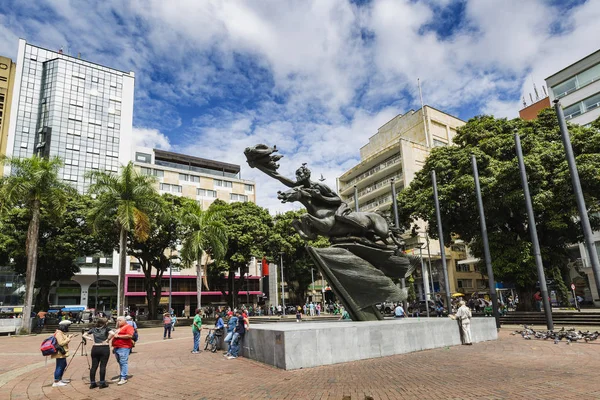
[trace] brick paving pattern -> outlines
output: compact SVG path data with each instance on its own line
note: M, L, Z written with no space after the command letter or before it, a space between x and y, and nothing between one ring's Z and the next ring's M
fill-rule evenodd
M519 336L510 335L511 329L501 329L499 341L481 343L470 346L457 346L383 358L359 361L296 371L284 371L248 359L226 360L220 352L213 354L204 351L198 355L191 354L192 340L191 332L188 328L175 331L172 340L162 341L162 329L140 330L141 341L130 358L130 372L133 376L125 386L110 385L108 389L89 389L88 364L85 357L75 356L65 375L73 383L63 388L51 388L54 360L45 363L38 350L44 336L16 337L0 337L0 400L15 399L163 399L337 399L341 400L416 399L600 399L600 380L598 376L600 343L555 344L551 341L524 340ZM111 377L118 375L118 365L112 356L106 374ZM77 346L78 336L71 347L72 351Z

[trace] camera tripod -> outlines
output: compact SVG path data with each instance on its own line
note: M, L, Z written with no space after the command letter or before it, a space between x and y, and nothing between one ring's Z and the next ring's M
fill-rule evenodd
M91 367L87 352L86 346L87 342L83 335L86 332L83 328L81 334L82 332L81 340L77 347L71 356L70 360L68 361L67 366L65 369L65 373L67 371L70 365L78 351L81 347L81 356L85 355L88 365L88 370L92 368Z

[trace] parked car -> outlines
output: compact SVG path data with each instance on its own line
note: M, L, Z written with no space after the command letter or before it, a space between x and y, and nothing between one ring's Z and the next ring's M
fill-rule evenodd
M382 302L384 303L380 303L376 304L376 308L381 312L385 314L390 314L394 311L395 307L395 304L391 302Z

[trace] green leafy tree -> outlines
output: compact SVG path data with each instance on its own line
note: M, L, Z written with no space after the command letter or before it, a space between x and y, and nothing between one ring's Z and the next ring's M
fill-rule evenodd
M316 240L306 241L301 238L291 224L294 219L298 219L302 215L306 213L306 210L290 211L274 216L274 225L270 239L270 250L269 254L275 263L279 263L282 256L284 267L284 278L291 296L290 301L299 304L304 303L308 287L312 284L311 268L315 268L315 273L317 272L315 266L306 249L306 246L319 247L326 247L330 245L328 238L320 236Z
M11 168L11 174L3 178L0 182L0 209L4 212L13 207L23 208L26 212L29 220L25 245L27 258L26 271L26 285L24 311L23 329L26 333L31 331L31 321L29 317L32 310L38 258L38 246L40 223L42 211L54 216L59 216L64 212L67 193L71 188L58 179L58 171L63 163L57 158L50 160L35 156L25 159L9 158L2 159L2 163L8 163Z
M551 110L544 110L535 121L496 119L490 116L475 117L459 130L454 140L456 145L434 149L410 186L400 193L398 206L401 219L407 229L417 219L427 220L432 237L437 231L430 171L436 170L440 205L446 243L451 243L451 234L455 234L469 243L475 256L483 259L480 230L470 158L473 153L477 158L494 274L497 280L514 283L519 294L520 306L525 309L532 308L532 296L538 280L531 245L523 194L515 151L514 134L516 130L520 133L546 276L556 282L559 292L566 295L563 277L568 259L568 246L581 240L582 236L577 216L577 210L556 116ZM597 128L588 128L572 125L570 132L584 194L590 211L592 228L600 228L599 210L600 176L600 132Z
M253 256L260 259L267 252L269 243L268 239L272 232L273 222L268 210L250 202L235 202L230 205L218 200L213 203L209 209L220 212L224 218L227 237L227 249L223 261L215 263L212 267L213 274L228 271L228 287L230 291L230 306L234 307L237 302L238 292L244 287L245 281L244 277L248 263ZM239 269L241 273L238 288L235 283L235 274ZM223 294L226 295L226 290L222 290Z
M173 254L177 244L184 231L179 216L184 205L193 201L186 198L165 194L161 196L161 207L149 212L149 229L147 239L139 240L135 234L129 232L129 254L137 259L144 275L144 285L150 318L156 318L162 290L161 282L164 274L178 256Z
M80 195L73 191L67 197L65 205L65 212L58 216L48 213L43 208L40 217L40 223L38 245L38 251L35 286L38 290L34 303L36 310L47 310L49 306L48 297L52 283L57 281L69 279L80 270L76 260L83 256L96 253L99 249L100 244L92 233L91 227L86 224L86 215L93 202L88 196ZM15 207L2 215L2 222L0 226L0 252L5 256L0 258L11 260L15 272L25 276L27 265L27 254L25 250L26 235L29 217L26 209Z
M98 171L93 171L86 176L93 181L89 188L89 193L96 196L97 200L89 215L93 225L98 231L107 219L111 220L119 234L119 254L120 260L118 294L118 315L124 315L124 295L126 264L126 259L128 252L128 233L132 233L138 241L144 241L148 238L151 228L148 214L161 209L161 202L154 185L156 181L154 177L143 175L137 172L132 162L122 167L119 175Z
M215 207L210 207L205 211L196 201L189 201L181 211L180 218L184 227L183 242L181 257L185 265L191 265L196 262L197 301L198 307L201 307L202 271L206 277L209 262L211 258L216 261L222 260L226 254L227 238L227 230L225 225L222 211Z

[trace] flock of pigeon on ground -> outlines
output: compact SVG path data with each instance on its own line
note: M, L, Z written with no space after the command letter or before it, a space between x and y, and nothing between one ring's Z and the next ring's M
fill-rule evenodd
M575 328L565 329L564 327L558 331L549 330L547 331L535 331L532 326L524 325L524 329L513 332L512 335L520 334L524 339L529 340L534 339L532 338L546 340L550 339L554 340L554 344L557 344L565 338L567 345L580 340L584 340L586 343L597 340L600 335L599 331L592 332L588 331L584 332L575 330Z

